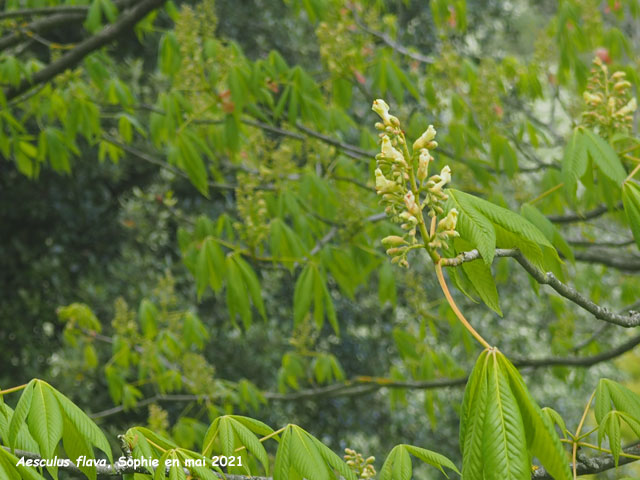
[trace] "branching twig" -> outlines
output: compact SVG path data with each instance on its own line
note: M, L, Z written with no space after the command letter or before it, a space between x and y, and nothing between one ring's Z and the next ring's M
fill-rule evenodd
M548 285L561 295L589 312L599 319L614 324L628 328L635 327L640 325L640 312L632 311L625 315L616 313L598 305L584 296L572 287L565 284L560 281L550 272L545 273L541 271L530 262L526 258L518 249L496 249L495 257L512 257L540 284ZM442 264L445 266L457 266L463 263L477 260L481 258L479 253L476 249L462 253L456 257L448 259Z
M589 458L583 456L581 460L577 462L576 467L577 475L590 475L612 469L616 467L613 455L607 454ZM553 480L552 476L548 474L544 468L538 468L532 475L532 480ZM623 449L623 452L632 455L640 455L640 442L639 444L629 447ZM619 466L634 462L636 459L625 457L620 457L618 464Z
M83 5L60 5L62 6L49 7L33 8L19 9L0 12L0 19L3 19L19 17L30 17L43 15L62 14L78 14L76 13L86 14L89 8Z
M134 6L120 15L117 21L104 27L101 31L81 42L74 48L28 78L24 79L17 87L13 87L5 91L5 99L10 100L22 94L37 85L48 82L61 73L76 65L92 52L108 44L121 35L132 28L149 13L161 6L167 0L142 0Z

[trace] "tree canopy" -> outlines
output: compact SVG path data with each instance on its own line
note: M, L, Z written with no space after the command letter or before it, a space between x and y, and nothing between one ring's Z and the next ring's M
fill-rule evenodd
M195 478L358 479L402 480L448 476L467 480L640 476L640 373L637 346L640 342L640 162L636 95L639 79L638 0L468 1L293 0L233 2L226 0L5 0L0 6L0 344L0 475L10 479L76 478L179 479Z

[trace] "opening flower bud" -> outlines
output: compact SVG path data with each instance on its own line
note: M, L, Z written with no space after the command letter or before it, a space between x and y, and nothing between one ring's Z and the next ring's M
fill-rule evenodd
M442 168L442 169L440 173L439 178L437 182L434 186L433 188L436 190L440 190L445 185L451 181L451 171L450 167L447 165Z
M433 159L427 149L422 149L419 157L418 164L417 177L420 182L424 181L428 174L429 163Z
M458 214L457 209L453 208L448 212L447 216L438 223L438 231L454 231L456 227Z
M382 139L381 150L382 154L384 157L402 165L406 165L406 162L403 157L402 153L397 150L392 146L390 138L386 135L383 135Z
M388 112L389 112L389 106L383 99L377 99L373 101L372 110L379 115L385 125L390 126L391 124L391 117Z
M429 125L426 131L414 142L413 146L413 150L416 151L420 150L424 148L427 148L427 144L432 141L435 137L437 133L433 125Z
M421 210L420 209L415 200L415 198L413 192L409 191L405 194L404 199L405 205L407 209L408 212L415 216L419 214Z
M407 245L408 243L405 239L399 236L395 235L391 235L386 237L381 240L382 244L386 247L396 247L404 245Z

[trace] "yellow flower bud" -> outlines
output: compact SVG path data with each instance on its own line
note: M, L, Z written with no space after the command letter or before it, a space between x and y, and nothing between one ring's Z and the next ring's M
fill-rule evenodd
M415 216L419 215L421 210L420 209L415 200L415 198L413 192L409 191L405 194L404 199L405 205L407 209L408 212Z
M400 186L394 182L387 179L379 168L375 170L376 182L376 190L378 194L381 194L397 192L401 190Z
M426 148L421 150L419 157L418 164L417 177L420 182L424 181L428 174L428 170L430 161L433 160L428 150Z
M382 239L381 243L385 246L391 247L395 247L405 245L409 243L403 238L399 236L395 235L391 235L386 237Z
M373 101L372 110L378 114L381 118L386 126L391 126L391 117L388 112L390 107L383 99L377 99Z
M387 135L383 135L382 138L381 151L384 158L389 159L396 163L398 163L402 165L406 165L406 162L401 152L400 152L392 146L391 141Z
M438 223L438 231L451 231L455 230L457 222L457 218L458 214L457 209L453 208L448 212L447 216Z
M424 148L427 148L427 144L432 141L435 137L437 133L433 125L429 125L425 132L414 142L413 147L413 151L417 151Z

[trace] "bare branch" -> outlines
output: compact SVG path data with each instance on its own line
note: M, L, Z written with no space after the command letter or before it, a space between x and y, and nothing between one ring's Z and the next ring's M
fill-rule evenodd
M421 63L427 64L431 64L435 61L433 58L419 53L410 51L408 48L390 38L386 33L382 33L372 29L365 25L360 18L353 6L351 9L356 25L365 32L379 39L388 46L399 53Z
M594 315L598 319L627 328L635 327L640 325L640 312L632 311L625 315L616 313L598 305L589 299L585 297L575 289L561 282L550 272L544 273L527 260L525 256L517 249L496 249L495 257L512 257L540 284L548 285L561 295L584 309ZM462 253L456 257L444 261L443 266L457 266L463 263L477 260L481 258L479 253L476 249Z
M121 14L116 22L106 26L98 33L81 42L74 48L63 55L58 59L35 73L29 78L23 80L17 87L13 87L4 92L6 99L10 100L24 93L39 84L48 82L59 74L76 65L92 52L108 44L125 32L131 29L148 14L163 5L166 0L142 0L134 6Z
M60 5L62 6L51 7L31 8L11 10L0 12L0 19L3 19L19 17L30 17L43 15L62 14L75 14L80 13L86 15L89 7L82 5Z
M20 43L24 40L30 38L24 32L42 33L62 25L72 22L84 20L86 16L86 11L79 11L75 12L70 12L53 15L32 22L19 29L0 38L0 51L4 50Z
M603 215L610 209L605 205L600 205L592 210L582 213L574 213L566 215L552 215L546 216L550 221L554 223L571 223L580 222L593 219ZM618 203L614 208L614 210L618 210L622 209L622 203Z
M640 257L631 253L629 254L622 254L617 251L610 251L599 249L595 249L591 250L574 252L575 259L584 262L601 264L622 271L631 272L640 271Z
M631 245L636 241L633 239L629 239L617 241L598 241L598 242L579 239L581 240L567 240L567 243L573 246L585 248L596 247L623 247Z
M577 463L577 475L590 475L616 468L615 462L613 456L608 454L592 457L586 457L584 454ZM534 480L553 480L552 476L546 472L545 468L539 468L530 476ZM631 455L640 456L640 443L630 447L624 448L623 452ZM637 461L637 459L620 456L618 466L625 465Z
M410 380L402 381L379 377L360 376L348 381L315 388L311 388L288 393L268 392L261 392L265 399L277 401L295 401L306 399L324 397L331 397L358 396L373 393L383 388L399 388L417 390L431 390L452 387L460 387L466 384L468 377L446 378L427 380ZM640 335L631 338L619 346L596 355L584 357L550 357L535 359L517 359L512 362L517 367L522 367L532 369L554 366L572 366L586 368L615 358L631 350L640 343ZM214 396L208 395L181 394L168 394L153 396L140 401L133 408L140 408L156 402L184 402L213 400ZM125 411L121 405L89 415L95 419L107 417Z

